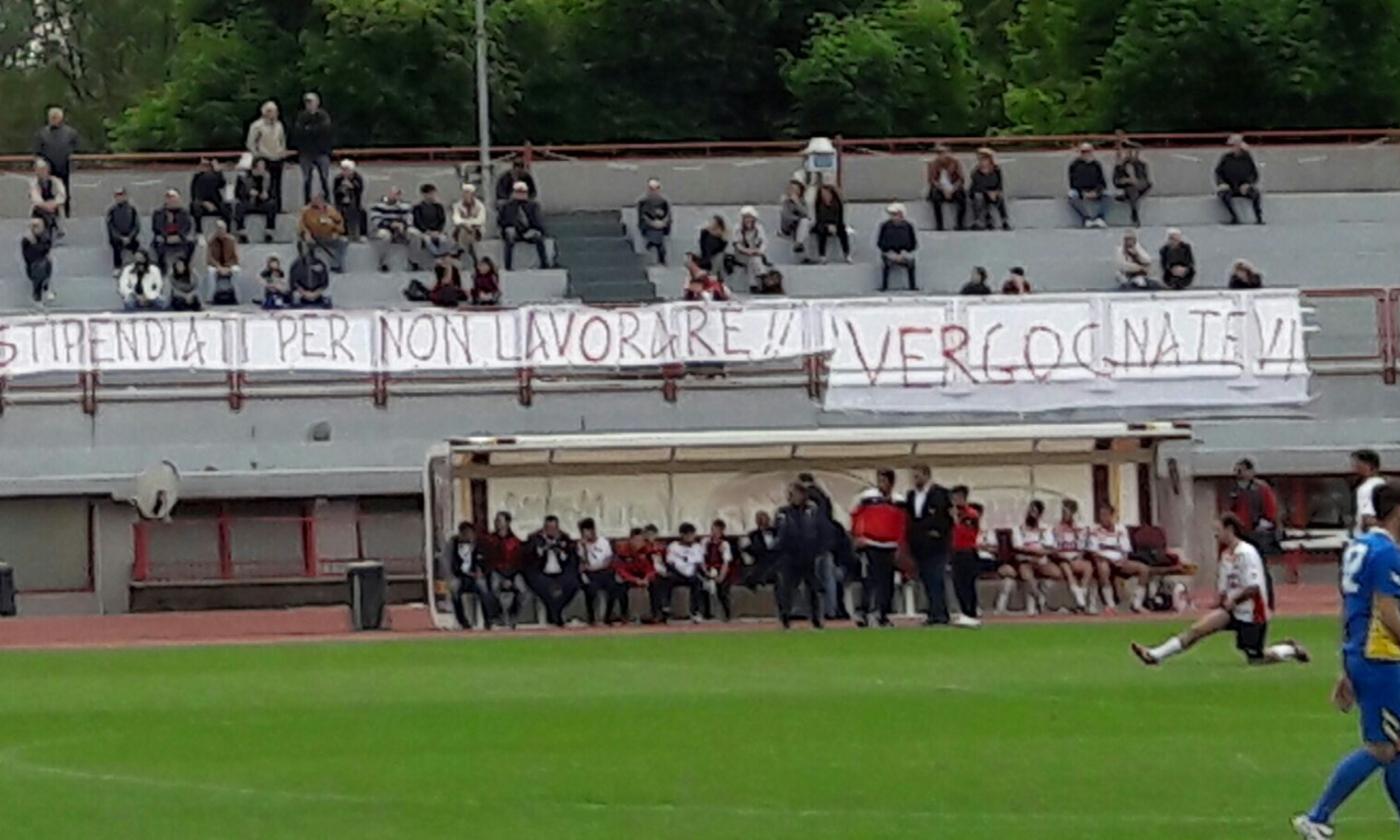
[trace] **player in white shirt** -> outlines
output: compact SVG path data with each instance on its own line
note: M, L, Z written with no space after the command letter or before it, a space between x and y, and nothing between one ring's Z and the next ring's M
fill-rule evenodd
M1127 528L1117 522L1115 507L1104 503L1100 508L1095 526L1088 533L1085 555L1094 565L1098 586L1090 594L1099 596L1106 611L1113 612L1117 606L1116 578L1125 578L1137 582L1131 597L1130 608L1135 612L1142 612L1150 581L1150 566L1131 558L1132 544Z
M1233 513L1225 513L1214 526L1220 551L1218 581L1219 605L1182 633L1151 649L1134 642L1130 649L1146 665L1156 665L1191 648L1201 640L1218 632L1234 632L1237 646L1251 665L1265 665L1288 661L1309 662L1310 656L1306 649L1291 639L1272 646L1266 646L1269 613L1264 563L1256 547L1244 541L1245 527Z
M1385 484L1385 480L1381 475L1381 463L1378 454L1372 450L1363 449L1351 453L1351 462L1353 471L1360 481L1355 492L1355 516L1352 537L1361 538L1373 527L1377 526L1373 496L1376 489Z
M585 518L578 523L580 538L577 544L580 563L581 590L584 596L587 621L590 626L596 625L596 603L601 597L610 612L612 605L611 594L617 583L611 569L615 557L611 541L599 536L595 521L591 518ZM611 622L612 616L609 612L605 617L605 622Z
M1051 529L1053 544L1051 562L1058 566L1073 598L1076 612L1088 611L1087 592L1095 571L1094 564L1085 557L1084 553L1087 543L1087 531L1077 523L1078 503L1074 499L1066 498L1061 501L1061 517L1059 523Z
M660 601L664 606L663 621L670 617L670 606L674 592L678 588L689 589L689 607L692 621L698 623L701 619L701 613L704 597L704 576L703 571L706 553L704 544L698 539L697 530L693 524L683 523L679 529L679 538L668 545L664 562L664 574L653 583L662 587L663 596Z
M1053 544L1053 535L1041 524L1045 507L1042 501L1032 500L1028 506L1023 521L1012 530L1012 548L1017 562L1014 569L1014 577L1002 574L1001 588L996 599L994 613L1005 614L1009 600L1019 583L1024 595L1025 615L1034 616L1045 609L1046 597L1044 578L1053 573L1058 576L1058 568L1049 562Z

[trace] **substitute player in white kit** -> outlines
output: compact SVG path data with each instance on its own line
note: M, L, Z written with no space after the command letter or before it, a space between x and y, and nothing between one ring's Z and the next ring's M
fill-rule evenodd
M1243 539L1245 527L1233 513L1226 513L1216 522L1216 536L1221 547L1218 581L1220 605L1180 634L1152 649L1133 642L1132 651L1145 665L1154 666L1193 647L1199 641L1218 632L1230 631L1235 633L1237 647L1251 665L1262 665L1295 660L1304 663L1310 661L1309 652L1292 639L1266 648L1269 613L1264 563L1257 549Z

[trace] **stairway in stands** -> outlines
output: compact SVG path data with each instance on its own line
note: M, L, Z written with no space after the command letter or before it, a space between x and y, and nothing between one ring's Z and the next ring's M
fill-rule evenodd
M609 303L651 301L656 299L655 287L648 279L646 267L648 257L636 254L626 236L620 211L595 211L550 215L547 224L555 243L558 261L569 272L568 294L587 303Z

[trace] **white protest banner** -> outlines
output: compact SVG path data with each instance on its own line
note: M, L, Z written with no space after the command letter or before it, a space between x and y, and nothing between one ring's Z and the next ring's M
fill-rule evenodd
M832 346L826 408L912 412L1026 412L1085 407L1258 405L1297 403L1307 400L1308 375L1303 340L1302 308L1296 290L1248 294L1205 292L1142 296L1109 295L979 298L906 301L825 303L823 315L824 338Z

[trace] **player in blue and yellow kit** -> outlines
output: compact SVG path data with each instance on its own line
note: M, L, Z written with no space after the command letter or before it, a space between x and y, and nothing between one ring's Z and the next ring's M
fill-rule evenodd
M1400 485L1388 482L1376 488L1373 498L1377 526L1353 541L1344 552L1341 567L1341 588L1344 614L1343 673L1333 693L1333 702L1343 713L1359 707L1365 746L1345 758L1337 767L1321 799L1308 814L1297 816L1292 823L1299 836L1312 840L1328 840L1335 835L1330 823L1337 808L1376 771L1384 767L1385 786L1390 798L1400 812L1400 697L1400 547Z

